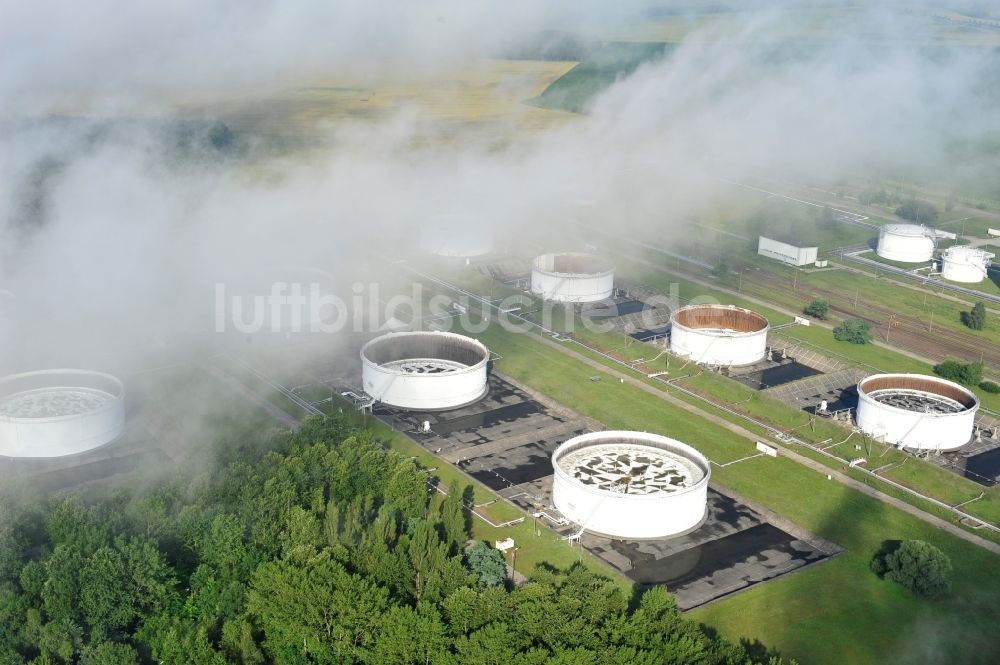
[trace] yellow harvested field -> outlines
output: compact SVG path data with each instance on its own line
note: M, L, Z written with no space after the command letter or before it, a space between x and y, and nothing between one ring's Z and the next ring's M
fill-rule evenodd
M291 134L331 128L344 121L359 122L384 120L398 114L412 114L418 124L432 131L492 130L508 136L544 130L573 118L573 114L538 108L525 103L540 94L553 82L575 66L576 62L520 60L485 60L467 65L459 70L440 72L405 81L384 80L363 82L331 79L315 81L305 86L254 94L231 94L224 98L191 100L179 105L180 110L219 117L232 127Z

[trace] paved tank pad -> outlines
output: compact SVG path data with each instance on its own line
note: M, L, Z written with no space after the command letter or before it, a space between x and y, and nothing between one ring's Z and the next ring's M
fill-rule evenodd
M596 321L602 321L641 312L649 308L645 303L639 300L622 298L611 302L606 301L593 306L585 306L582 310L582 315L587 318Z
M653 341L669 336L670 326L669 324L651 328L647 328L635 331L629 334L632 338L642 342Z
M988 487L995 486L1000 479L1000 447L965 458L962 470L964 476Z
M566 439L589 430L587 422L582 418L534 398L524 390L494 373L489 378L489 393L476 403L457 409L433 412L415 412L378 405L371 411L379 418L394 428L405 433L426 449L461 467L491 487L501 481L492 479L495 474L486 471L494 466L510 471L512 477L525 478L533 473L529 469L550 446L552 450ZM537 449L525 448L522 457L515 453L507 457L505 451L536 444ZM431 424L429 433L422 431L424 422ZM552 474L552 465L547 463L546 474ZM511 482L503 482L497 488L510 486ZM517 472L519 466L526 467Z
M867 375L865 371L857 369L847 369L828 374L817 374L765 390L765 393L802 410L813 412L823 400L827 401L827 408L830 412L856 408L858 401L856 383Z
M500 441L520 442L524 443L544 440L546 431L558 428L563 430L568 422L565 416L552 410L509 382L493 374L489 380L489 392L482 400L462 408L439 412L422 412L408 411L381 405L374 406L373 414L397 430L408 433L422 446L453 461L461 458L460 451L471 447L488 445ZM424 422L430 423L430 432L422 432Z
M792 360L786 360L781 362L765 361L752 367L751 371L738 374L732 373L730 377L756 390L765 390L822 373L818 370Z
M495 491L499 491L543 478L548 478L550 483L553 470L550 456L560 444L570 437L585 433L586 429L581 429L561 437L542 440L497 453L481 457L462 459L457 465L467 473Z
M666 585L676 596L680 609L690 609L823 560L844 550L837 545L821 539L772 513L712 485L708 492L708 508L705 522L687 534L665 539L626 541L585 533L578 538L581 546L640 586ZM473 405L447 412L415 413L376 406L375 415L535 517L537 525L549 527L562 537L578 536L579 527L562 517L551 502L552 472L551 455L558 446L572 436L599 429L599 425L509 379L493 374L490 378L490 395ZM431 422L431 432L420 432L423 421ZM531 548L530 541L518 545Z
M679 609L688 610L839 554L843 549L773 515L766 515L714 486L709 488L706 520L691 532L670 538L643 540L619 540L585 532L579 538L579 545L641 587L664 585L676 595ZM567 538L578 535L579 527L565 520L551 504L551 476L500 491L501 495L536 517L537 521Z
M987 436L987 432L983 432L980 438L972 441L956 451L942 454L928 454L923 456L924 459L986 487L992 487L1000 483L1000 442L992 436ZM994 433L990 429L989 434Z

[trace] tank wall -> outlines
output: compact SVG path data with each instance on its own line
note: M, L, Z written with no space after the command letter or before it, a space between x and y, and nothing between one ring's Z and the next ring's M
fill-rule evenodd
M924 236L904 236L886 232L883 228L880 232L877 250L877 254L881 257L889 260L912 263L929 262L933 256L934 244L931 238Z
M695 362L714 365L745 365L757 362L765 357L767 345L767 330L735 336L717 336L702 330L693 330L674 325L671 330L670 344L672 353L694 360Z
M942 277L947 280L966 283L977 283L983 281L986 275L986 270L984 266L962 261L956 261L948 260L946 256L942 261Z
M401 408L416 410L438 410L458 407L476 401L487 392L487 363L464 371L441 374L402 374L384 369L367 361L363 363L362 378L365 392L381 402Z
M892 408L877 401L868 394L860 394L856 414L857 426L866 433L874 437L883 436L885 442L895 445L901 445L907 448L925 450L953 450L967 444L972 437L977 407L961 413L929 415Z
M665 495L661 498L635 498L624 494L602 493L588 491L558 472L553 479L553 504L568 519L589 531L617 537L639 539L664 537L685 532L699 525L706 513L708 482L704 483L692 490L674 495Z
M590 276L569 276L548 273L533 267L531 279L531 291L547 300L562 302L573 302L580 303L604 300L612 297L614 288L614 272Z
M125 426L124 398L119 397L100 410L73 418L0 419L0 455L15 457L54 457L82 453L109 443L121 435Z

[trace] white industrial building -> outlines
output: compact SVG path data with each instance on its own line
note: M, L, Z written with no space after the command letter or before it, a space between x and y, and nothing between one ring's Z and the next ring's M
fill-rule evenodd
M428 331L424 332L392 332L373 339L362 347L361 352L363 388L366 393L380 402L403 409L423 411L445 410L470 404L485 396L488 390L488 368L490 353L484 345L475 339L449 332Z
M979 400L970 390L958 384L933 376L913 374L880 374L867 377L857 384L859 399L856 415L857 425L864 433L890 444L916 450L948 451L957 449L969 442L973 435L976 413L979 407Z
M766 355L769 324L765 317L750 310L730 305L692 305L675 310L671 315L670 342L671 352L699 363L720 366L739 366L753 364L763 359Z
M420 228L420 249L425 252L443 257L468 259L488 255L494 251L495 240L492 226L481 217L471 215L448 214L431 217Z
M878 256L889 260L907 263L920 263L932 261L936 239L955 239L955 234L936 230L922 225L908 224L887 224L880 228L877 248L876 252Z
M584 253L550 253L537 256L532 263L531 280L531 292L547 300L570 303L584 303L600 301L611 298L614 292L614 266L600 257Z
M994 254L981 249L967 246L956 245L946 249L943 253L941 259L941 276L947 280L966 283L978 283L985 279Z
M664 436L640 432L607 431L584 434L568 440L558 447L552 457L554 472L552 501L562 515L585 531L617 538L638 539L661 538L683 534L699 526L706 517L710 468L707 459L693 447Z
M758 247L758 254L767 257L778 260L784 263L795 266L802 266L816 263L818 256L818 246L800 246L775 240L764 236L759 236Z
M106 445L119 437L125 428L124 386L118 379L110 375L83 370L57 369L10 375L0 379L0 455L21 458L51 458L83 453Z

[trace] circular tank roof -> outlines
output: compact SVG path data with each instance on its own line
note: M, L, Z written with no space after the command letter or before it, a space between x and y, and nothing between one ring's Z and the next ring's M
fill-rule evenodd
M858 383L858 392L890 408L914 413L943 415L967 412L978 407L980 401L970 390L956 383L927 375L905 374L882 374L868 377Z
M708 482L710 471L707 459L692 447L669 438L640 432L603 432L579 436L565 442L553 453L553 464L556 473L591 492L622 495L638 499L675 495L696 489Z
M603 275L614 272L614 265L606 259L592 254L575 252L546 253L535 258L533 262L533 268L541 272L562 277L587 276Z
M94 450L112 442L121 435L125 428L124 385L116 378L106 374L82 370L58 369L10 375L0 379L0 455L15 458L53 458L79 454Z
M758 333L768 328L769 324L767 319L763 316L750 310L733 306L713 305L692 305L675 310L671 316L671 324L692 330L700 330L708 332L717 331L724 332L730 335L733 333L750 334Z
M490 355L485 345L475 339L453 333L428 331L424 332L394 332L375 338L361 348L362 361L376 365L388 371L400 374L419 374L432 375L451 374L476 369L488 362Z
M901 236L914 237L920 237L928 235L929 231L927 227L921 225L900 223L886 224L882 228L886 233L890 233Z
M976 247L972 247L961 245L955 245L945 249L943 255L946 260L969 261L976 261L981 262L994 257L994 254Z
M81 370L49 370L10 375L0 379L0 420L30 422L42 420L49 422L61 419L71 419L103 410L124 397L124 387L120 380L111 375Z

